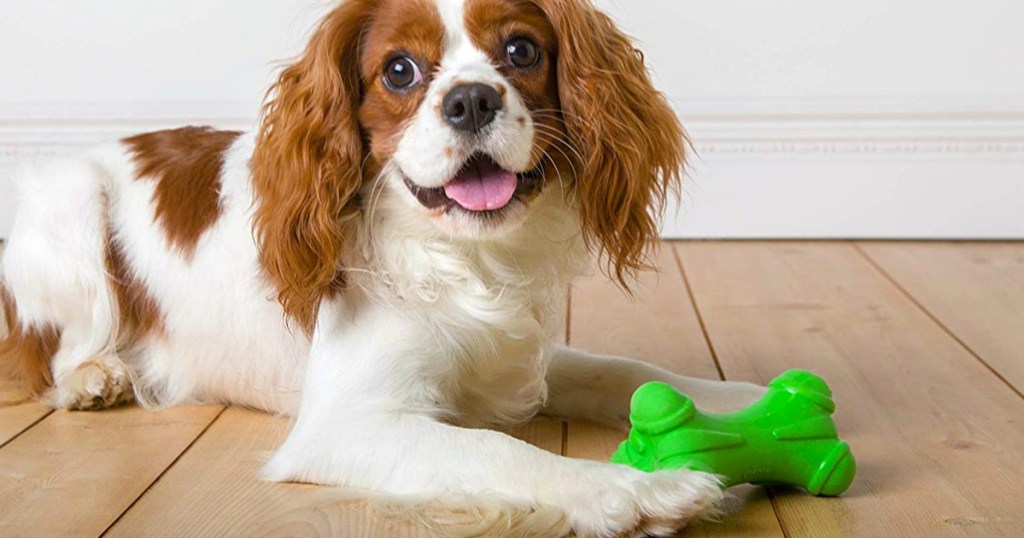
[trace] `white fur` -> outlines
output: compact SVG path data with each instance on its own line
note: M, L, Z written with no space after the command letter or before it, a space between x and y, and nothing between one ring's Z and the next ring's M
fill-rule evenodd
M191 258L173 249L153 215L153 183L139 178L123 145L112 145L23 177L21 206L3 262L4 279L18 302L20 322L28 326L57 325L64 333L54 364L56 406L79 407L117 402L126 376L133 376L136 396L146 405L165 406L189 402L229 402L297 417L294 429L263 472L267 478L356 487L396 495L439 497L456 494L503 499L511 506L554 508L582 536L672 532L713 505L722 494L713 476L687 472L646 474L624 467L559 457L484 427L522 422L541 412L622 425L631 391L644 381L658 379L673 383L709 409L738 408L762 394L757 387L689 380L631 360L595 357L561 347L567 286L589 266L576 214L560 189L549 188L497 235L454 234L415 203L400 181L400 169L425 186L441 185L457 171L458 160L442 157L449 144L465 153L486 150L510 170L527 167L534 134L532 123L517 125L516 114L529 115L515 90L471 43L462 25L462 0L437 0L446 26L448 47L440 74L382 177L366 189L370 203L357 243L344 260L352 284L347 292L322 304L312 340L288 324L260 268L252 227L253 195L247 165L254 143L252 135L242 136L226 154L221 182L224 213L201 238ZM167 328L130 349L118 345L117 306L103 262L107 226L123 249L127 263L155 300ZM469 79L507 85L506 108L488 134L472 148L450 133L432 109L454 81Z

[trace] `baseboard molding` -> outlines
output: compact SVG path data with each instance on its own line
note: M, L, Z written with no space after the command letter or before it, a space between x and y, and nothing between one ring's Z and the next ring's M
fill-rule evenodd
M1024 99L996 98L948 100L871 99L703 101L684 102L679 111L693 136L696 156L681 206L667 219L664 235L675 238L765 238L1024 239Z
M699 154L706 158L735 158L743 160L762 158L829 158L840 156L867 162L890 156L900 159L929 159L937 157L996 158L1017 158L1024 155L1024 99L994 98L977 98L960 100L916 99L843 99L704 101L681 101L680 114L692 132Z
M666 222L665 236L677 238L956 238L1009 239L1024 238L1024 104L1024 98L975 97L944 100L900 99L759 99L713 100L675 99L695 149L683 203ZM12 192L6 178L16 164L44 159L139 132L188 124L199 124L244 130L253 127L258 106L253 103L207 103L69 104L0 105L0 238L9 230Z

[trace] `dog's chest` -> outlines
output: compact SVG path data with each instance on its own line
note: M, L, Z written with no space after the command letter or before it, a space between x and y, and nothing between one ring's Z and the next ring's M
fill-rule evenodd
M562 341L569 281L577 274L582 251L576 241L554 241L529 234L530 240L455 246L443 242L401 241L402 249L395 249L393 241L378 248L380 274L388 275L379 288L408 322L417 342L414 377L422 381L418 398L462 426L486 426L522 422L534 416L546 400L546 350ZM553 237L559 237L558 226L547 226Z
M560 295L538 290L506 290L486 300L482 297L455 297L446 307L447 315L435 316L436 331L443 336L439 342L438 377L442 405L456 423L468 426L487 426L522 422L536 415L547 396L545 351L561 322L558 303L565 305Z

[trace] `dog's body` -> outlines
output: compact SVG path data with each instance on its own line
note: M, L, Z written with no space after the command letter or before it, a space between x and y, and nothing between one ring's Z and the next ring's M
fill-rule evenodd
M561 458L484 428L522 422L540 413L624 425L631 391L649 379L674 383L710 410L739 407L761 395L759 387L689 380L631 360L590 356L561 346L568 285L590 268L590 251L601 250L619 279L639 268L644 242L654 234L651 212L682 164L682 131L624 38L583 0L417 0L409 3L350 0L326 19L301 60L282 73L259 134L227 133L195 128L140 135L24 177L21 206L3 262L3 295L9 328L2 359L58 408L99 409L135 398L154 406L220 401L297 417L293 431L264 471L269 479L353 486L396 495L491 494L523 507L556 507L567 527L588 535L671 532L711 506L720 494L714 477L689 472L644 474L628 468ZM610 34L597 43L584 43L566 30L585 23ZM513 64L490 58L483 41L497 33ZM573 95L572 81L612 95ZM644 138L616 143L611 128ZM630 93L647 92L650 103L629 103ZM346 74L346 63L359 64L362 76ZM588 109L588 100L603 100L599 112ZM619 78L602 88L602 72ZM589 75L575 81L577 67Z
M225 152L223 172L218 179L222 214L185 255L171 243L160 221L153 218L152 204L158 182L140 179L128 145L120 144L100 148L83 157L50 166L23 180L21 204L4 259L4 278L16 301L18 318L24 325L59 327L62 333L60 349L52 360L54 406L70 408L104 408L132 395L127 366L135 373L134 385L141 401L162 406L211 401L229 402L285 414L296 410L305 356L309 353L309 340L301 331L289 330L267 282L258 278L259 264L251 232L252 189L244 172L251 150L251 137L238 137ZM140 320L124 319L119 289L146 290L136 298ZM143 321L151 308L159 310L159 322ZM80 370L83 364L92 362L100 368ZM155 325L144 331L134 326L147 323Z

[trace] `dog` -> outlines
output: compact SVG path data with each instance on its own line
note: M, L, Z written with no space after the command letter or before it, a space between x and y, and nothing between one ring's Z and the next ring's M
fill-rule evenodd
M713 508L723 493L715 476L690 471L643 473L623 466L571 459L548 453L495 430L542 414L627 427L630 397L639 384L656 379L673 384L710 411L740 408L764 394L759 386L688 379L630 359L596 356L561 345L568 287L598 261L626 291L646 262L666 200L678 190L688 141L666 98L653 87L642 57L630 39L587 0L345 0L320 21L302 55L283 69L267 96L257 132L241 133L195 127L141 134L35 170L19 179L21 202L3 261L2 297L8 326L0 361L36 395L60 409L97 410L136 400L150 408L217 401L294 417L294 428L263 470L265 479L352 487L398 497L493 496L510 506L557 511L566 528L584 536L667 535Z

